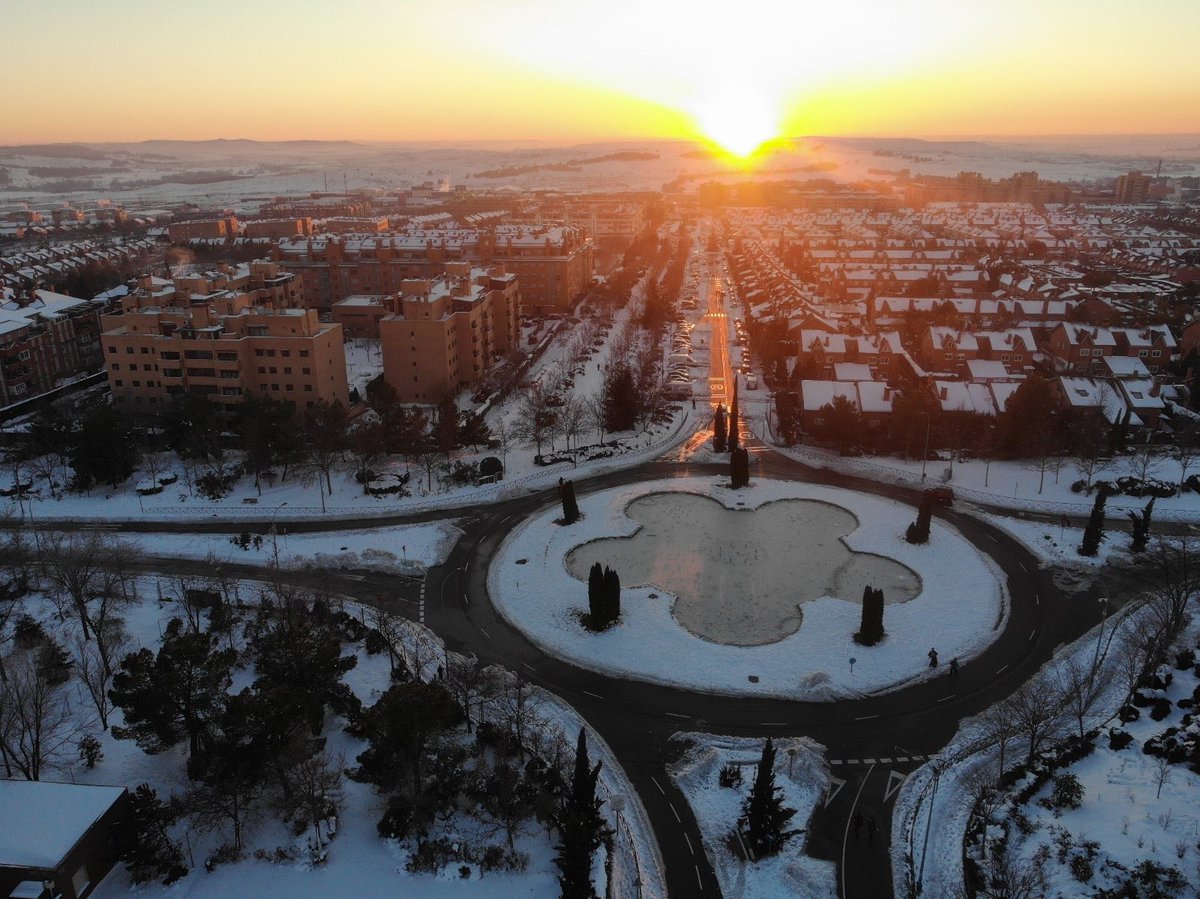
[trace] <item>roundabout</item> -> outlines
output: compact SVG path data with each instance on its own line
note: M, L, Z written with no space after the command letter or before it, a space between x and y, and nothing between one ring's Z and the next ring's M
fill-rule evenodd
M554 507L533 514L512 530L492 560L488 576L488 599L505 620L549 655L600 673L708 693L823 702L867 696L941 674L929 669L926 654L932 642L944 659L972 659L1001 632L1008 604L1002 573L952 526L936 521L929 544L913 546L902 538L912 514L911 506L883 497L804 482L760 479L744 491L729 490L721 478L692 477L643 482L588 494L580 500L584 519L567 527L557 521ZM621 621L602 633L589 632L579 621L587 606L586 572L594 561L616 569L623 583ZM863 588L868 585L885 590L885 640L874 647L856 645L852 636L859 628Z

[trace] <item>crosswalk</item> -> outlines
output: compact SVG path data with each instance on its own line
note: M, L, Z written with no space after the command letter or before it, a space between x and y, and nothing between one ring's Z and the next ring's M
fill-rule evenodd
M927 761L933 756L925 755L900 756L871 758L865 757L861 759L856 758L836 759L829 760L830 766L862 766L898 764Z

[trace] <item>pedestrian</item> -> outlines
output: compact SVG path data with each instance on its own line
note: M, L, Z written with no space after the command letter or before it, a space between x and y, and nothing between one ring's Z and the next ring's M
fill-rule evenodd
M959 663L956 656L950 660L949 666L949 673L951 677L957 676L959 669Z
M873 843L873 839L877 829L877 825L874 817L869 817L867 823L868 842L869 844Z
M693 411L696 407L696 403L695 399L692 399L691 404Z
M853 827L854 825L855 838L858 839L863 823L863 818L861 811L857 811L852 821Z
M938 655L935 648L931 648L928 654L930 668L936 668L938 665Z

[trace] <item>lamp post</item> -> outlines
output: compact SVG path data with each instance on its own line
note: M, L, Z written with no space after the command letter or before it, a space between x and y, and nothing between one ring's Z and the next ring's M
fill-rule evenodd
M932 788L929 800L929 808L926 821L921 860L915 891L919 897L923 891L923 875L927 850L931 821L934 810L934 806L941 771L935 763L931 766L933 774Z
M273 513L271 519L270 533L272 537L273 547L274 564L277 570L279 565L277 537L277 515L282 508L288 505L287 500L280 503Z
M922 463L921 479L924 481L926 477L926 471L931 425L931 413L927 411L921 413L926 419L926 425Z

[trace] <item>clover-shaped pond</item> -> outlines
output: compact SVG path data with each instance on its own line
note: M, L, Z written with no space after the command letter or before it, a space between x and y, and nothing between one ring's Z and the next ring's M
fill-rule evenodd
M594 561L616 569L624 586L653 586L676 596L672 612L680 624L699 637L720 643L746 646L777 642L802 627L802 604L825 595L860 604L865 585L883 589L886 603L905 602L919 594L922 582L914 571L891 558L852 550L841 540L859 527L855 516L840 506L813 500L776 500L753 510L731 510L709 497L672 492L647 494L629 502L625 513L642 526L632 536L597 539L577 547L566 556L569 573L585 582Z

